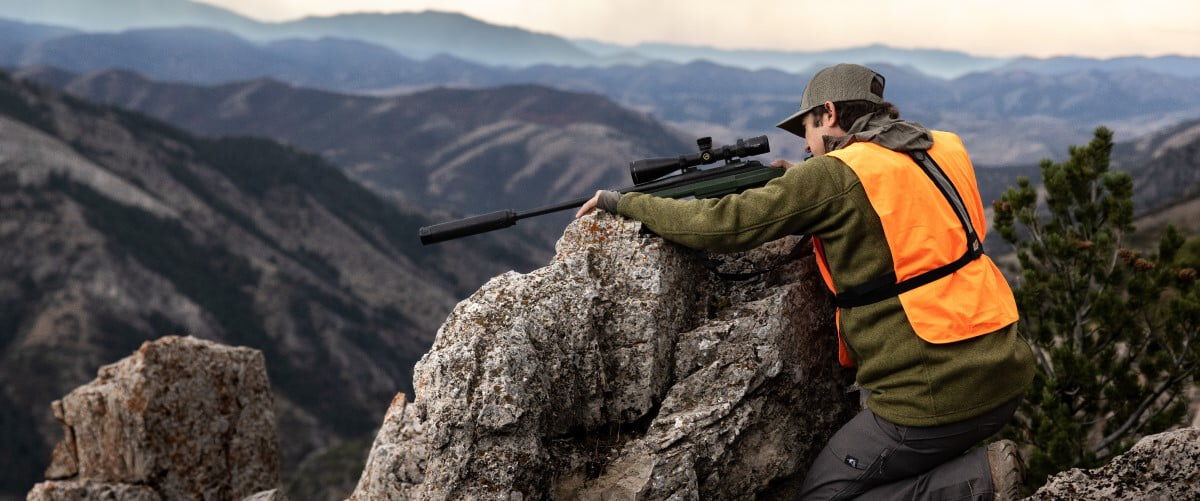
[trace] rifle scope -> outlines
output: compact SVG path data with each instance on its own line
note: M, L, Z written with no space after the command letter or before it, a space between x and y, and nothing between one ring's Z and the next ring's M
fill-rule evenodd
M637 160L630 163L631 176L635 184L647 183L661 178L668 175L677 170L681 170L685 173L699 165L711 164L723 160L730 162L736 159L766 153L770 151L768 140L766 135L745 139L738 139L735 144L713 148L711 137L704 137L697 139L698 153L683 155L676 157L654 158Z

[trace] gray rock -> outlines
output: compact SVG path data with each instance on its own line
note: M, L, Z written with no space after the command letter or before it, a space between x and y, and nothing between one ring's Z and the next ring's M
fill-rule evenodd
M147 486L117 483L108 483L89 480L64 480L37 483L27 496L27 501L75 501L98 500L127 501L159 501L163 499L155 490Z
M437 334L433 347L415 367L413 403L398 394L388 411L351 500L479 498L492 499L740 499L793 493L812 459L833 432L857 409L855 399L845 394L844 375L836 366L832 312L810 252L754 280L735 283L714 278L694 252L639 232L640 223L600 214L571 223L557 246L557 254L549 265L524 275L511 272L494 278L455 308ZM719 257L726 272L759 269L780 261L799 240L789 237L744 254Z
M1200 428L1186 428L1145 437L1127 452L1118 456L1103 467L1090 470L1072 469L1055 475L1029 499L1040 500L1107 499L1134 499L1173 500L1200 499Z
M54 414L64 428L64 438L56 447L46 475L52 481L39 484L29 495L30 499L218 499L234 499L279 486L279 457L272 402L262 353L254 349L229 347L197 338L168 336L142 345L133 355L100 369L98 378L53 403Z

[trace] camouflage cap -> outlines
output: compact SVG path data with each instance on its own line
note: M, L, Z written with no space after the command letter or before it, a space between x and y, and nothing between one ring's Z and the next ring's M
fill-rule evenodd
M819 70L812 78L804 90L799 111L778 124L777 127L804 138L803 116L826 102L863 101L882 103L885 80L883 76L864 66L853 64L839 64Z

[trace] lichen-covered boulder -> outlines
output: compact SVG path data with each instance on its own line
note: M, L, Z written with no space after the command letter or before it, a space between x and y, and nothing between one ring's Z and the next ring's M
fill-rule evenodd
M413 403L399 395L391 404L352 499L749 499L762 494L788 495L797 488L808 465L830 436L857 408L856 400L845 392L845 375L836 365L832 310L810 253L789 257L799 238L787 238L747 253L719 257L724 272L780 266L758 278L741 282L721 280L705 269L699 254L640 231L640 223L598 213L570 224L550 265L523 275L511 272L494 278L451 312L431 349L415 367Z
M1118 456L1102 467L1090 470L1072 469L1055 475L1028 500L1069 500L1088 499L1191 500L1200 499L1200 428L1185 428L1145 437L1125 453Z
M263 356L259 350L230 347L195 338L170 336L144 343L133 355L100 369L98 378L52 404L54 414L64 428L64 438L56 447L46 475L49 481L38 484L28 496L30 500L101 499L130 500L157 499L237 499L279 486L279 457L271 395Z

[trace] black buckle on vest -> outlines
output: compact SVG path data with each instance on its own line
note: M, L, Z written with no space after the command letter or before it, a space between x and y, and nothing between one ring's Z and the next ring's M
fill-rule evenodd
M954 261L899 282L893 271L870 280L865 283L845 289L834 296L833 302L840 308L849 308L873 304L909 291L948 276L973 261L984 255L984 248L974 228L961 197L953 184L932 158L924 151L909 152L910 156L938 188L953 210L963 226L967 242L967 248L963 255Z

